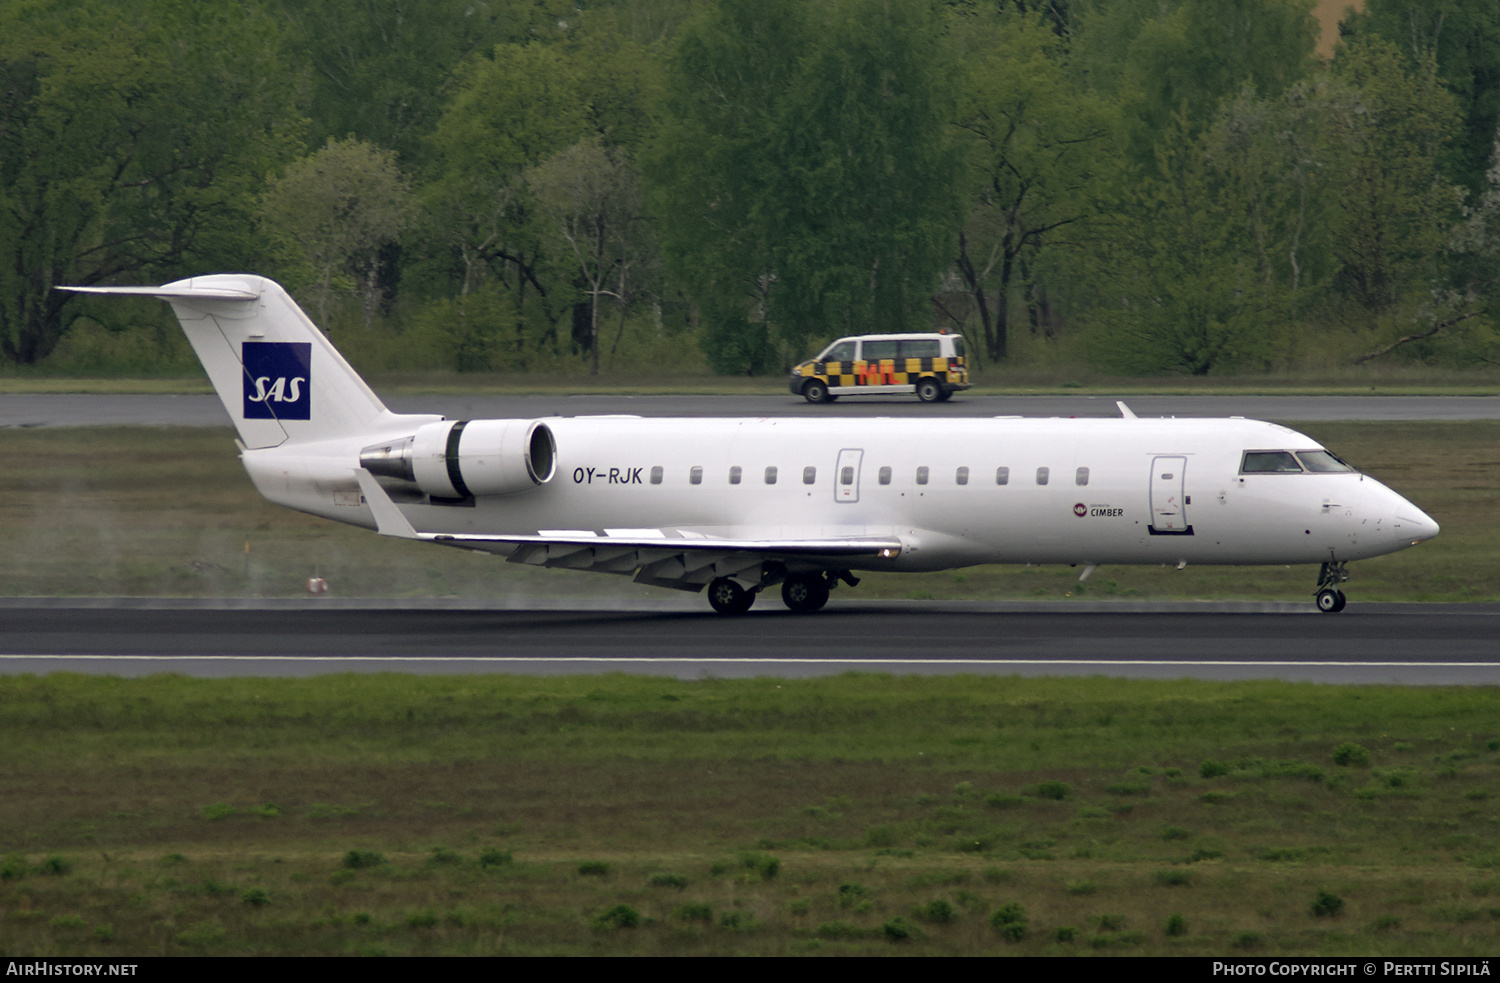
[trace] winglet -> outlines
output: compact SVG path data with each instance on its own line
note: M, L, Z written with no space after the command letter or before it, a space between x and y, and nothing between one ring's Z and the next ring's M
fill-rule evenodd
M1123 419L1138 419L1137 415L1121 400L1116 401L1117 406L1121 412Z
M410 523L369 471L360 467L355 471L365 502L370 509L377 523L377 530L380 535L413 540L420 538Z

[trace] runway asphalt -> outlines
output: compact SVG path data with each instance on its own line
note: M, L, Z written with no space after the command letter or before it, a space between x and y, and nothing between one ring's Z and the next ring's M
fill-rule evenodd
M1500 685L1500 605L1351 604L1341 615L1320 615L1307 606L1278 603L930 602L836 601L821 614L797 617L772 604L733 620L704 611L568 606L526 610L478 607L472 604L356 602L96 602L11 600L0 605L0 673L82 672L132 676L169 672L198 676L303 676L342 672L479 673L638 673L686 678L767 676L802 678L855 671L904 674L1101 675L1139 678L1261 679L1418 685Z
M1500 420L1500 397L1350 396L979 396L957 395L947 403L924 404L909 396L884 398L848 397L829 405L813 406L785 391L778 395L674 396L568 395L525 396L399 395L385 400L393 412L441 414L451 419L525 418L609 414L676 417L904 416L931 418L1014 416L1118 417L1117 399L1123 399L1138 416L1220 417L1237 416L1276 421L1368 420ZM209 395L0 394L0 427L123 425L231 426L217 397Z

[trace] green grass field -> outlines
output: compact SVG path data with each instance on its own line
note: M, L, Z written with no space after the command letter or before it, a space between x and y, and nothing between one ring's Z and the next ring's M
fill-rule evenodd
M0 430L0 497L0 596L288 597L302 594L309 576L322 575L336 597L661 598L668 595L618 577L519 567L496 558L390 539L269 505L259 498L239 464L230 432L187 427ZM1349 593L1353 600L1500 600L1500 423L1308 423L1301 428L1413 500L1443 525L1439 538L1414 549L1353 565ZM872 598L1158 598L1307 600L1317 572L1313 567L1103 567L1080 588L1070 567L983 567L931 574L869 576L848 596Z
M308 680L101 679L64 676L0 678L0 784L0 955L169 954L1082 954L1493 954L1500 928L1500 691L1289 684L855 676L811 680L342 676Z

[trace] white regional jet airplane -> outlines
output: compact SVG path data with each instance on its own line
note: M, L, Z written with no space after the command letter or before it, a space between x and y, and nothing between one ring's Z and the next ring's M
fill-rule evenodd
M983 563L1082 564L1084 578L1100 564L1321 564L1315 603L1325 613L1343 609L1347 562L1411 547L1438 535L1438 525L1409 501L1294 430L1246 419L1137 419L1122 402L1120 419L647 419L621 416L467 421L391 413L279 285L256 275L212 275L151 287L72 287L82 293L154 296L170 303L238 431L242 462L260 493L274 503L392 536L499 554L511 562L621 574L650 585L707 593L715 611L744 613L763 590L780 585L783 602L797 613L821 609L837 583L857 584L852 570L929 571Z

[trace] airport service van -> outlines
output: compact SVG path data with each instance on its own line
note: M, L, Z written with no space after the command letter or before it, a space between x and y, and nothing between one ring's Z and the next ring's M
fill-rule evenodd
M791 372L789 390L812 403L828 402L842 395L914 393L924 402L946 401L954 392L970 388L963 336L941 331L934 333L884 334L839 338L815 358L797 365Z

